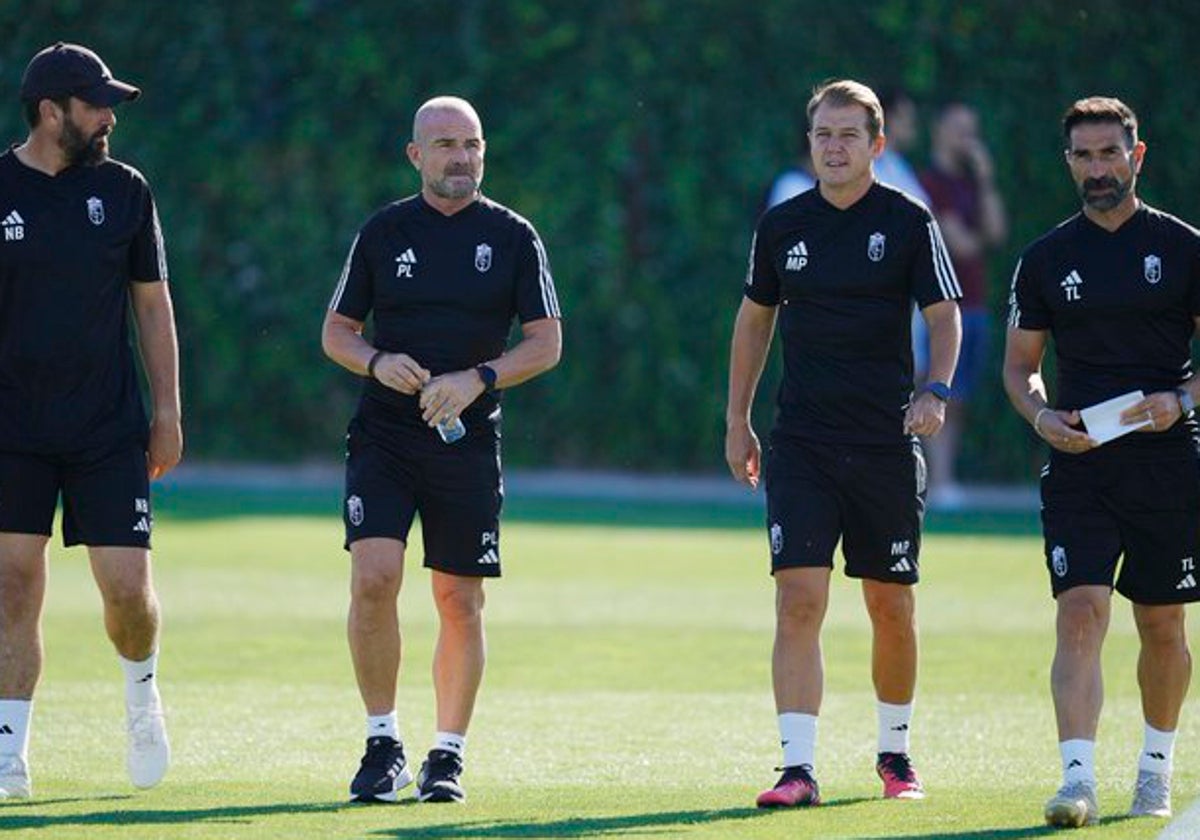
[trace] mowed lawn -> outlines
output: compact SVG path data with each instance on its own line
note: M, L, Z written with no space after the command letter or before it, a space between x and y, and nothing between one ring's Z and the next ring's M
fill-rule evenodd
M1040 809L1059 781L1059 762L1047 685L1054 619L1036 537L928 535L919 598L923 653L913 750L930 794L924 802L883 802L873 768L876 728L869 676L869 634L857 586L837 573L825 638L827 677L816 768L827 805L807 811L763 812L752 807L756 793L774 780L779 756L769 680L773 593L762 532L747 528L643 527L511 521L503 529L505 578L488 586L488 672L468 742L467 805L349 806L344 794L361 752L364 724L344 639L348 563L334 516L173 517L167 512L156 523L156 575L166 617L160 671L175 753L168 780L152 791L134 792L124 776L120 672L101 631L98 602L82 551L54 549L45 629L47 662L36 705L32 749L36 801L0 805L0 831L13 838L504 838L515 837L792 838L1023 838L1047 836ZM1119 602L1106 651L1107 695L1098 752L1103 826L1085 833L1092 838L1155 838L1163 822L1124 820L1142 727L1134 675L1136 641L1126 605ZM398 707L410 755L419 761L434 731L430 665L435 625L416 538L401 602L406 658ZM1193 703L1186 710L1177 754L1176 809L1181 813L1200 792L1200 726Z

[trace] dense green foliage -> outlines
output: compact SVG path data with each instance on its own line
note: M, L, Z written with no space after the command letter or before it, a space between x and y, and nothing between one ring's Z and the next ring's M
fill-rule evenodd
M1013 219L1011 244L992 261L997 370L1007 274L1021 245L1072 211L1075 203L1059 156L1057 118L1076 96L1111 91L1139 109L1150 149L1141 192L1151 201L1193 220L1200 165L1189 144L1190 110L1200 98L1200 77L1188 70L1200 29L1200 6L1179 0L1132 6L1118 2L891 0L859 4L658 0L464 0L460 3L311 0L183 3L47 0L0 5L0 75L12 105L0 114L0 129L14 142L24 135L14 95L25 63L35 50L60 37L93 45L121 77L143 84L143 100L121 110L114 153L144 169L156 191L166 229L182 336L190 453L211 458L336 457L358 383L320 354L318 325L355 229L379 205L416 189L416 178L400 155L413 109L430 94L453 91L476 102L491 145L485 191L532 219L547 242L566 315L564 361L559 369L509 395L507 448L510 463L721 470L727 346L756 209L769 178L790 159L798 115L813 83L834 74L908 86L926 110L951 95L979 103ZM1033 475L1031 435L1007 408L996 374L975 406L962 467L968 478L1026 478ZM770 421L777 362L760 389L758 426Z

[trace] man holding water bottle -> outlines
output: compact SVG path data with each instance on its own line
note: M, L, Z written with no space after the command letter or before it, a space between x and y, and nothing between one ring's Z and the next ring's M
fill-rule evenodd
M348 428L344 518L352 569L348 636L359 689L367 712L367 750L349 789L352 801L393 801L414 776L405 757L395 706L401 647L397 606L409 530L415 514L421 514L425 565L430 568L440 626L433 667L437 714L435 742L417 777L417 799L432 802L462 802L466 797L460 782L465 737L484 668L483 579L500 575L499 516L502 502L499 392L553 368L561 354L560 310L544 246L532 225L517 214L480 194L486 147L479 116L466 100L441 95L418 108L406 154L423 181L420 193L382 208L361 228L351 247L323 324L322 345L329 358L366 379L357 411ZM522 340L505 349L513 318L521 322ZM362 333L368 314L374 315L371 342Z

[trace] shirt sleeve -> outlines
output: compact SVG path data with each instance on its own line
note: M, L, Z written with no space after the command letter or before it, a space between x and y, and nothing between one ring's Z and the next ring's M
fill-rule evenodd
M144 182L140 182L142 191L141 208L141 223L131 245L129 257L130 278L135 282L157 282L166 280L168 276L165 245L156 206L149 186Z
M550 318L561 319L561 313L549 262L544 245L533 226L525 225L521 235L520 254L517 266L516 291L516 312L521 323Z
M912 275L912 293L920 308L947 300L960 300L963 295L937 221L925 210L917 231L914 235L917 243Z
M752 240L744 289L745 297L762 306L778 306L780 299L780 284L768 243L769 239L764 233L764 222L760 220Z
M1019 260L1013 274L1009 299L1009 312L1008 323L1010 327L1034 331L1048 330L1051 326L1051 313L1039 291L1039 287L1035 275L1035 261L1031 259L1027 251Z
M369 264L363 252L364 231L359 231L350 247L338 282L328 308L340 314L359 322L365 321L372 308L373 300L373 284Z

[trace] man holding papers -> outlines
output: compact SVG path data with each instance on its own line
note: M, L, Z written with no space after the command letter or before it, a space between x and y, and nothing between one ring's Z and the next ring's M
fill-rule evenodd
M1141 643L1137 672L1146 727L1130 814L1163 817L1171 814L1170 783L1175 733L1191 673L1183 604L1200 599L1200 468L1200 435L1192 415L1200 384L1192 374L1190 342L1200 325L1200 231L1137 200L1134 187L1146 153L1133 112L1117 98L1093 97L1075 102L1063 117L1066 163L1082 200L1082 211L1027 247L1014 273L1004 370L1005 387L1015 408L1052 447L1041 485L1046 560L1057 605L1057 642L1051 680L1063 766L1063 787L1046 803L1045 820L1055 826L1081 826L1098 821L1094 746L1102 699L1101 650L1109 619L1112 588L1130 600ZM1053 403L1049 400L1040 370L1049 337L1053 337L1058 374Z

